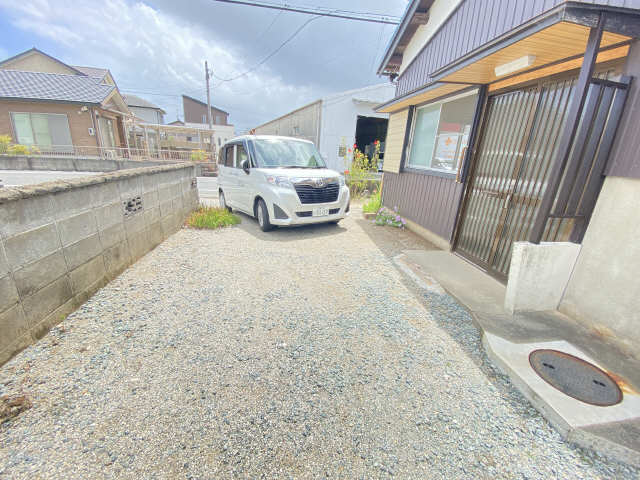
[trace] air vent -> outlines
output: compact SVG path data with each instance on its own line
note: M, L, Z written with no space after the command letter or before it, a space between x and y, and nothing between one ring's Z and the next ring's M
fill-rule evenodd
M124 216L129 217L135 214L140 211L142 211L143 207L142 198L139 196L132 198L129 200L123 202L124 208Z

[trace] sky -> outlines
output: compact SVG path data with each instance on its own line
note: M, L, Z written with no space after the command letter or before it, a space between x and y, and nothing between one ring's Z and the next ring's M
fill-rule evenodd
M224 81L254 68L308 20L314 17L304 14L215 2L211 0L148 0L144 2L124 0L0 0L0 60L15 55L34 46L68 64L108 68L123 93L133 93L160 106L166 111L165 123L182 117L181 93L206 101L204 61L208 61L212 72L212 104L230 113L230 120L239 132L254 127L329 94L389 81L386 77L378 77L375 73L396 26L322 17L312 21L288 44L261 66L234 81ZM401 16L409 0L298 0L285 2L294 5L310 5Z

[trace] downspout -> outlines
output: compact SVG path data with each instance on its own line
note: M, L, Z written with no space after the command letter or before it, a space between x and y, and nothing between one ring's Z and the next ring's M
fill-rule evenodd
M91 111L96 135L96 140L100 157L103 158L103 150L101 130L99 122L97 118L96 110L94 106Z

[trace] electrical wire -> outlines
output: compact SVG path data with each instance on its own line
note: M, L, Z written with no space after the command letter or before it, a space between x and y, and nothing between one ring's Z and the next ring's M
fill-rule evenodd
M229 78L225 78L217 76L213 71L212 76L220 81L220 83L225 82L229 82L240 78L254 71L258 68L265 63L275 55L285 46L292 40L308 25L312 22L322 17L320 14L311 18L306 21L291 35L274 50L254 66L242 73L235 76Z

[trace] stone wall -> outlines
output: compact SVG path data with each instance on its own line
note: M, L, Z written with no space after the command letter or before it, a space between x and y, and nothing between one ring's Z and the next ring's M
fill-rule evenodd
M53 182L31 186L0 189L0 365L16 353L41 337L110 280L181 227L186 217L198 204L195 167L189 163L126 170L70 180Z

